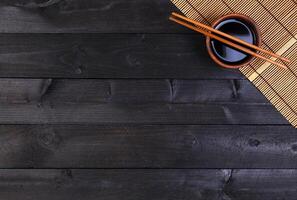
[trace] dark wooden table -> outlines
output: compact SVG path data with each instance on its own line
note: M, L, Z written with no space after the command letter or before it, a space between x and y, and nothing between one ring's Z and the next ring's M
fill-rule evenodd
M0 5L0 166L0 199L7 200L83 200L229 200L233 199L252 200L297 199L297 156L297 135L295 130L238 71L227 70L217 67L207 55L202 37L168 21L169 13L177 9L167 0L1 0Z

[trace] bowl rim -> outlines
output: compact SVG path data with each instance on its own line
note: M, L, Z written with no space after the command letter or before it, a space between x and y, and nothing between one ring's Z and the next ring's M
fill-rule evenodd
M254 32L256 37L256 41L255 45L258 46L262 46L261 33L259 29L259 28L254 20L248 16L241 14L235 13L231 13L233 14L228 14L221 17L214 21L211 26L212 26L212 28L216 27L217 25L223 21L230 19L238 19L240 20L244 23L248 25L252 28ZM241 67L246 66L252 62L255 58L256 57L252 56L241 63L232 65L233 64L228 64L220 60L214 53L211 46L211 39L210 37L206 37L206 45L208 53L213 60L219 65L225 68L234 69L240 68Z

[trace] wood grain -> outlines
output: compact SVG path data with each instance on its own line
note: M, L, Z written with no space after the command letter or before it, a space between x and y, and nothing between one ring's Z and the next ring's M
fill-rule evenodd
M113 104L143 104L170 103L174 104L179 103L189 104L196 103L204 104L223 103L263 105L270 105L268 102L248 80L200 80L160 79L31 79L9 78L2 78L0 81L0 104L39 104L43 103L58 104L104 104L108 103Z
M272 107L267 101L260 96L253 95L258 93L246 81L240 80L160 80L98 80L38 79L0 79L1 84L0 91L2 95L0 99L0 123L5 124L78 124L82 123L99 124L127 123L130 124L214 124L287 124L281 116ZM249 98L251 94L254 98ZM262 117L263 113L266 117Z
M181 29L173 24L168 22L168 17L171 11L178 10L167 0L141 0L135 1L85 0L30 0L26 1L22 0L2 0L0 6L0 32L4 33L79 33L83 32L110 33L146 33L185 32L185 30Z
M22 77L69 78L178 78L187 79L192 78L215 79L242 78L242 76L238 71L226 70L216 66L209 57L205 49L205 40L197 35L169 34L32 34L0 34L0 66L1 70L0 77Z
M137 104L133 105L127 104L101 104L97 105L91 104L48 104L11 104L0 107L0 124L7 124L78 124L82 123L97 124L112 124L116 123L141 124L210 124L214 125L227 124L234 124L275 125L288 124L288 122L275 110L270 106L264 105L227 104L229 103L215 104L191 104L187 105L183 104Z
M292 200L296 198L296 182L297 170L295 169L269 170L233 170L232 177L229 182L225 188L225 194L232 199L239 199L246 200L253 199L258 200L267 199L271 199L275 200L280 199Z
M48 199L54 200L69 199L79 200L83 199L94 200L100 198L111 200L125 199L130 200L148 200L155 199L160 200L171 199L175 200L184 199L194 200L201 199L218 199L225 181L225 179L228 175L227 171L215 170L205 170L201 171L197 170L108 170L95 170L93 169L87 170L9 170L2 169L0 172L0 197L8 200L17 199L21 196L23 200Z
M21 195L23 200L42 199L51 199L55 200L68 199L78 200L83 199L94 200L100 197L109 200L125 199L134 200L147 200L154 199L161 200L170 199L177 200L181 199L198 200L212 199L210 200L233 199L256 199L254 200L270 199L275 200L280 199L293 200L296 196L296 184L295 180L297 175L297 170L232 170L228 169L222 170L199 170L195 169L189 170L152 170L148 169L130 170L99 170L93 169L85 170L75 169L71 170L67 169L63 170L12 170L0 169L0 197L7 200L18 199Z
M205 125L201 126L195 125L191 126L187 125L180 126L176 125L105 125L101 126L95 125L1 125L0 130L0 168L120 168L184 168L296 168L297 139L295 128L288 126L215 126Z

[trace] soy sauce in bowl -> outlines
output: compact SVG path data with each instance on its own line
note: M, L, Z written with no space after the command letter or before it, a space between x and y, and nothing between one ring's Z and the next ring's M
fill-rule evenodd
M221 18L214 23L212 28L214 28L228 34L255 45L260 45L260 34L258 29L256 25L253 20L246 16L238 14L231 14ZM208 50L210 55L213 59L216 62L220 65L227 68L238 68L247 65L254 57L232 47L215 40L208 38L207 43Z
M235 19L229 19L222 22L218 25L215 28L223 32L238 38L247 42L251 44L255 44L255 35L251 29L245 24L239 20ZM242 62L251 57L247 54L219 42L215 40L211 40L212 48L216 56L224 62L234 64Z

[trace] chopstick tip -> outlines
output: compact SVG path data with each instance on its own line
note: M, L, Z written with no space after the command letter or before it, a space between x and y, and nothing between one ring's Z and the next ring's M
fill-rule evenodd
M290 62L292 61L286 58L285 57L285 61L288 63L292 63Z

